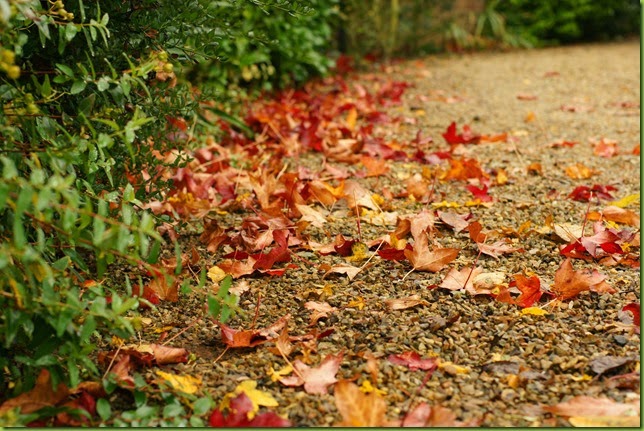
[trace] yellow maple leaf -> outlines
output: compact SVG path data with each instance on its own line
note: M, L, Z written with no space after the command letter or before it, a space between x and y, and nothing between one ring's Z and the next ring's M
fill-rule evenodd
M275 371L273 367L270 367L269 374L270 379L271 377L271 381L276 382L279 380L283 377L289 375L293 370L292 366L291 365L287 365L279 370Z
M632 194L625 197L616 201L609 203L609 205L616 206L620 208L624 208L630 205L639 201L640 199L640 193L635 193L637 194Z
M349 308L358 308L359 310L363 310L365 306L366 305L363 297L359 296L357 298L351 301L347 304L348 309Z
M437 208L459 208L461 205L455 202L448 202L444 200L441 202L433 202L431 203L432 207Z
M226 272L219 267L215 265L209 269L207 274L213 283L218 283L226 277Z
M273 407L278 406L278 402L267 392L256 389L257 385L257 382L253 380L245 380L238 385L233 392L226 394L221 404L220 408L228 408L231 399L244 392L251 402L253 407L251 411L249 411L247 415L248 419L252 419L258 411L260 406Z
M387 394L387 392L388 391L379 389L373 386L369 380L364 380L360 387L360 391L361 391L366 394L368 394L374 392L379 396L383 396Z
M352 255L346 258L349 261L361 261L367 259L369 250L366 244L361 242L357 242L352 245Z
M446 372L451 375L462 374L466 374L470 372L470 369L467 367L460 366L448 361L439 360L437 364L438 368Z
M167 382L175 389L188 394L193 394L197 392L203 381L198 377L194 377L190 375L178 375L156 370L157 375Z
M588 381L592 381L593 377L590 376L586 374L582 374L581 376L577 376L573 375L570 376L571 379L576 382Z
M521 310L521 314L524 315L534 315L539 316L548 314L549 313L545 310L541 308L537 307L528 307Z

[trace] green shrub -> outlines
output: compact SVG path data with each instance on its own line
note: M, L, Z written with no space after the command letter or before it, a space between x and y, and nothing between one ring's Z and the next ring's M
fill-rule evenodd
M142 203L167 186L156 179L157 155L191 144L190 124L195 125L202 93L181 77L180 70L226 55L229 62L215 65L230 74L224 84L236 81L244 66L262 63L266 57L276 70L272 82L283 83L326 71L328 63L320 50L330 35L324 18L333 12L329 6L315 19L280 23L277 16L313 14L305 2L282 0L161 2L154 0L84 0L0 0L0 166L0 395L0 401L31 388L41 368L48 368L54 381L74 386L85 377L96 376L97 369L90 356L101 337L129 337L134 331L132 313L137 308L140 283L130 286L130 276L143 275L159 257L161 239L155 230L159 220L141 209ZM280 41L291 38L300 42L289 45L244 45L235 36L251 32L255 26ZM227 299L212 298L210 311L219 312L215 302ZM318 1L315 5L333 5L333 1Z
M604 40L631 34L639 34L640 24L640 3L636 0L605 0L600 2L592 0L508 0L499 2L497 10L506 17L508 28L515 32L536 46L585 41Z
M263 4L259 8L255 1L230 9L229 21L239 23L238 27L230 31L231 37L222 39L217 48L217 57L200 64L192 74L205 81L205 86L224 94L238 94L239 89L270 90L301 83L313 77L326 74L333 64L327 55L333 41L332 22L338 16L337 9L338 0L310 0L299 3L276 2L277 4Z

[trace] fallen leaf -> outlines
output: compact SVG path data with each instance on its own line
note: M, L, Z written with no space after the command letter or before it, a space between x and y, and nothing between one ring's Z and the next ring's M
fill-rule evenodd
M587 416L583 417L571 417L567 419L574 427L598 427L613 428L624 427L641 428L641 422L639 416Z
M290 318L289 313L278 320L272 325L264 329L238 330L232 328L220 322L216 322L221 330L222 341L230 348L234 348L253 347L275 339L279 336L279 331L286 326L287 323Z
M631 205L636 203L639 202L640 198L640 193L637 193L626 196L618 201L610 202L609 205L621 208L624 208Z
M626 305L621 309L622 314L623 313L629 312L633 314L629 323L635 325L639 328L640 326L640 303L630 303Z
M611 287L604 281L606 276L594 271L590 272L586 271L575 271L572 265L570 258L566 258L555 273L554 282L550 289L556 296L561 301L576 297L581 292L592 290L596 291L606 289L606 286Z
M64 383L59 383L55 389L52 386L50 374L46 369L42 369L37 379L34 387L30 390L21 394L14 398L6 400L0 407L0 415L17 407L22 414L27 414L32 413L46 407L51 407L56 405L68 397L69 391Z
M342 421L336 425L347 427L380 427L388 425L386 418L386 405L385 400L375 391L366 395L356 384L346 380L342 380L335 385L334 392L335 404L342 417Z
M462 134L457 134L457 127L455 122L452 122L448 127L445 133L441 134L447 143L451 145L477 143L480 137L480 136L472 133L468 125L464 125Z
M516 298L515 303L523 308L532 307L532 305L539 301L543 293L540 284L540 279L535 275L533 275L528 278L521 274L516 274L513 276L514 280L510 284L510 286L516 286L522 293Z
M593 372L594 372L598 375L604 374L607 371L619 367L623 365L637 360L639 358L636 356L631 356L623 357L606 355L602 355L592 359L589 364Z
M307 221L313 226L317 227L322 228L327 221L325 216L321 213L308 205L296 204L295 206L302 215L301 220Z
M549 147L554 148L558 148L567 147L571 148L579 143L575 141L569 141L561 139L548 144Z
M282 378L289 375L293 372L293 368L290 364L276 371L271 367L270 367L268 375L270 377L271 381L276 382L280 380Z
M527 101L529 101L538 99L538 97L536 95L528 93L520 93L516 95L516 96L518 100Z
M336 265L329 268L325 276L330 273L335 273L344 274L348 276L349 280L353 280L357 274L361 271L362 268L344 264Z
M280 378L281 383L287 386L299 386L304 385L304 390L310 394L327 394L329 386L337 382L335 375L338 371L344 354L342 352L337 355L328 354L319 366L314 368L310 367L299 360L293 361L293 366L297 374L289 377Z
M542 176L543 174L543 168L540 162L534 162L527 166L526 170L528 174L530 174Z
M162 380L168 383L175 389L185 393L192 394L196 393L202 383L201 378L188 375L180 375L169 373L163 371L157 370L156 373Z
M588 220L598 220L602 219L632 226L639 227L640 223L640 216L632 211L614 206L607 206L600 213L592 212L588 214Z
M449 409L439 406L431 406L425 402L421 402L408 412L403 419L401 425L403 427L476 427L480 425L482 419L474 419L464 422L456 420L456 415Z
M498 259L500 255L514 252L522 250L520 248L516 248L511 246L504 240L499 241L492 243L494 244L477 243L478 248L482 253Z
M551 406L544 406L543 410L560 416L575 417L593 417L602 416L606 417L617 416L635 416L639 417L640 411L640 406L639 399L630 403L620 403L607 398L596 398L582 395L573 397L567 401Z
M476 294L476 290L473 285L473 279L484 270L480 267L473 268L469 267L464 267L460 271L455 268L450 269L450 270L441 283L439 287L455 291L460 290L466 290L472 294Z
M417 295L415 295L408 297L404 298L400 298L385 300L385 303L390 310L401 310L410 308L414 307L418 305L429 305L429 303L421 298Z
M399 354L393 354L389 355L388 360L393 363L399 365L407 366L411 371L422 370L432 370L437 368L437 358L433 357L422 359L419 354L413 351L409 351Z
M438 216L442 221L448 225L453 229L456 234L463 230L467 228L469 224L467 220L472 216L470 214L466 215L461 215L453 212L449 212L437 211Z
M424 271L437 272L439 271L450 262L456 258L460 250L455 248L439 248L429 251L428 241L424 235L418 237L421 238L425 238L415 242L412 250L405 250L404 253L407 258L413 266L414 270L419 271Z
M599 173L597 170L589 168L581 163L576 163L565 168L565 172L567 176L573 179L587 179Z
M617 154L617 141L613 140L602 138L598 141L593 143L593 153L598 156L607 158L611 158Z
M326 302L321 302L309 301L304 304L305 308L313 312L310 317L310 321L309 326L315 325L320 318L324 318L328 317L330 313L337 311L337 308L333 307Z
M208 423L211 427L245 427L249 428L262 427L290 427L291 423L287 419L283 419L273 412L267 412L257 415L255 413L252 401L247 394L242 392L234 398L228 401L227 406L216 409L211 413ZM222 410L228 410L228 414L224 415Z
M538 316L547 315L548 313L547 311L541 308L537 307L528 307L521 310L521 314L524 315L534 315Z
M230 400L241 394L245 394L251 402L252 407L247 413L249 419L252 419L259 410L260 406L273 407L278 406L278 402L268 392L257 389L257 382L254 380L243 380L234 390L234 391L226 395L222 404L227 405Z

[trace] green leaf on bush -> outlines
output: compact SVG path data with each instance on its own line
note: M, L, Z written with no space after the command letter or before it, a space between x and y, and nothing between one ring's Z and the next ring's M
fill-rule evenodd
M74 38L78 32L78 28L75 24L71 23L68 23L65 27L65 38L68 43L70 41Z
M112 417L110 416L112 415L111 408L110 404L108 400L104 398L101 398L97 400L96 405L96 410L101 419L105 421Z
M78 80L74 81L69 92L73 95L75 95L83 91L86 87L86 82L82 80Z

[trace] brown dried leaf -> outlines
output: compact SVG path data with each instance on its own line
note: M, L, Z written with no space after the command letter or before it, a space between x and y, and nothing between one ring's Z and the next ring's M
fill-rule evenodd
M430 251L428 245L428 240L424 234L419 236L414 245L413 250L404 250L404 254L413 266L415 271L424 271L437 272L439 271L450 262L456 258L460 250L455 248L438 248Z
M306 309L310 310L314 313L311 314L309 327L315 325L320 318L328 317L330 313L338 310L326 302L321 302L309 301L304 304Z
M417 295L414 295L409 297L385 300L385 303L390 310L399 310L406 309L414 307L418 305L429 305L429 303L421 298Z

